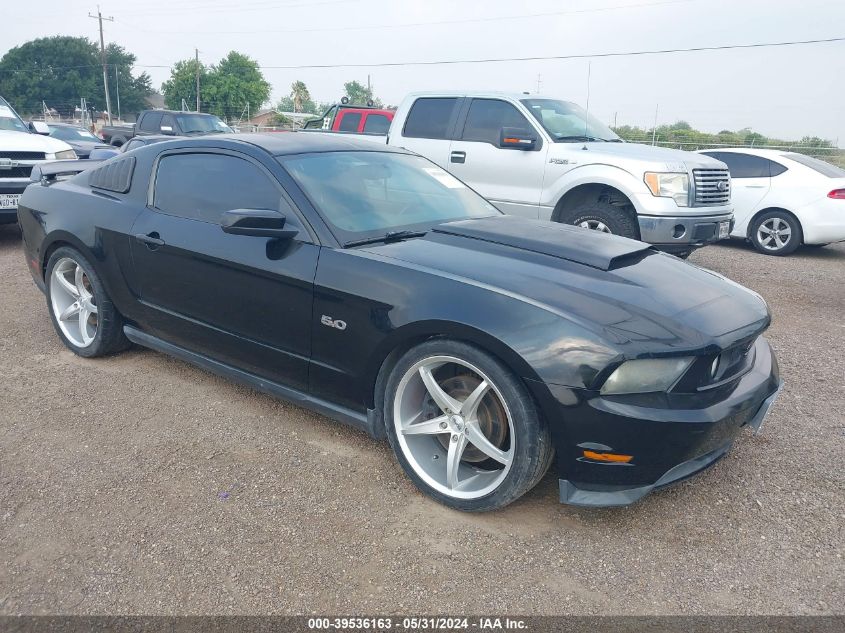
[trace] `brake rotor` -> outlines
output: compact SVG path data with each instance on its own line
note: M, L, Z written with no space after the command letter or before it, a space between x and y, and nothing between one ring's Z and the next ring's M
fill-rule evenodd
M482 400L477 409L477 418L480 429L491 443L498 448L505 450L504 446L507 439L508 426L507 415L495 392L490 390ZM437 382L443 390L450 396L461 402L467 399L470 395L481 382L480 378L471 374L463 374ZM426 391L422 409L424 419L432 419L444 414ZM473 463L480 463L486 461L488 457L473 445L469 444L463 454L462 461ZM447 452L451 437L446 433L435 436L437 440Z

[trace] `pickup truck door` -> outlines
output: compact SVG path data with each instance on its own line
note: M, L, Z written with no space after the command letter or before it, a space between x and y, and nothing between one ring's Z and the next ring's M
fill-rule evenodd
M427 158L443 168L449 170L449 161L450 140L454 131L460 107L464 100L460 97L420 97L414 102L405 120L401 130L393 130L392 124L388 141L390 145L398 146L417 153Z
M548 151L548 145L532 123L512 104L501 99L473 98L465 109L465 114L460 117L454 138L450 145L449 163L445 168L472 187L503 212L530 218L538 218L543 181ZM520 128L534 131L538 139L538 143L533 150L505 149L499 147L500 130L504 127Z
M269 380L303 391L307 386L311 339L313 285L319 251L277 180L265 167L242 155L230 152L173 150L162 155L155 166L155 193L132 227L130 240L133 271L142 302L148 309L145 323L162 339ZM299 236L282 244L270 238L225 233L218 222L223 212L237 208L283 210L289 228L300 228Z

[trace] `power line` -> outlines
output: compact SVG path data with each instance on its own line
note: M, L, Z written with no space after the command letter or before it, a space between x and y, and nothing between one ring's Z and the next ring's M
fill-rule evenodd
M839 42L845 41L845 37L835 37L820 39L714 46L619 52L577 54L551 56L543 56L449 60L398 62L357 63L291 65L279 66L259 66L264 70L270 69L287 70L310 69L356 68L422 66L532 61L543 61L634 56L724 50L762 48Z

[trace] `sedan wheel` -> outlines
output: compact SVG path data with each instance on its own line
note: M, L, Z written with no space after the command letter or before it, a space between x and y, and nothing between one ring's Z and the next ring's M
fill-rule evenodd
M385 406L388 435L399 460L408 475L426 493L447 505L464 510L488 510L508 504L536 484L549 465L551 446L548 432L524 386L499 362L480 350L456 341L434 340L423 344L407 353L397 364L388 381Z
M127 348L130 344L123 332L123 319L114 306L94 268L82 254L70 247L60 247L50 257L46 269L47 302L55 329L66 346L79 356L94 357L116 352Z
M72 259L64 257L53 267L50 286L50 299L54 317L63 334L77 347L82 348L90 346L94 341L98 327L98 310L90 279L81 265Z
M802 241L801 227L795 218L788 214L780 211L771 211L760 216L752 225L751 236L753 244L757 250L765 254L776 255L786 255L795 251Z

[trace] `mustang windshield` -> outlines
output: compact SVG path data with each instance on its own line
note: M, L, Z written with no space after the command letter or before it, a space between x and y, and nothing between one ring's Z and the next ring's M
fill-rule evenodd
M607 126L599 120L586 112L583 108L573 103L549 99L523 99L522 102L556 142L575 142L594 141L621 142L620 138Z
M280 161L305 192L342 243L384 237L388 240L400 230L424 231L441 222L492 216L501 214L492 205L447 172L422 157L396 153L359 151L342 151L280 157Z

